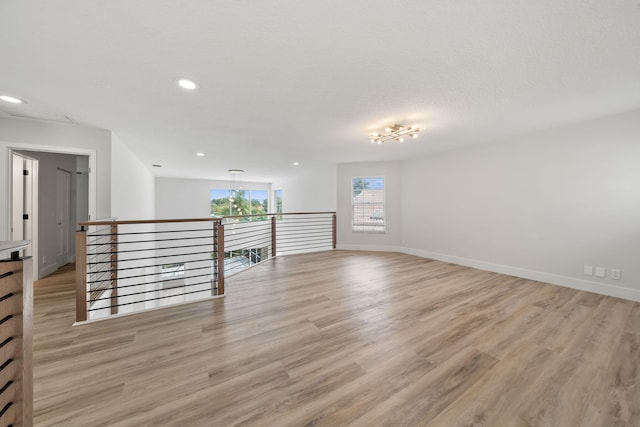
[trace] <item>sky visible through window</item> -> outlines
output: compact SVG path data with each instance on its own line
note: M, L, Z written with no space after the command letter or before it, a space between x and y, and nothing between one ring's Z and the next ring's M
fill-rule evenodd
M268 190L248 190L242 189L238 191L226 189L210 189L210 215L215 216L258 215L264 214L268 212ZM230 199L233 195L233 200Z
M384 187L384 179L380 178L368 178L364 180L369 184L368 188L373 189L383 189Z
M210 192L210 200L218 199L223 198L228 198L229 196L229 190L227 189L211 189Z
M352 231L361 232L384 232L386 228L385 213L385 202L384 181L384 177L357 177L352 179Z

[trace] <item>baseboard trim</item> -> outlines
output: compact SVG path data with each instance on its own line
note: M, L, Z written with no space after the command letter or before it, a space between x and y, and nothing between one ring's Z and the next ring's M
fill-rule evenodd
M401 252L407 254L470 267L479 269L557 285L575 289L628 300L640 302L640 290L576 278L520 268L483 261L416 249L412 248L401 248L396 252Z
M532 270L473 259L417 249L397 246L363 245L338 244L337 249L342 250L396 252L452 263L479 269L523 278L575 289L628 300L640 302L640 290L577 278Z
M58 266L54 263L55 264L51 264L45 265L40 267L39 272L39 276L38 280L55 272L58 270Z
M222 295L209 296L201 299L190 301L185 301L181 302L157 307L147 308L140 310L131 312L112 314L108 316L95 319L88 319L84 321L77 321L72 324L72 326L78 326L107 320L111 320L117 318L140 315L155 311L178 307L190 304L204 302L216 299L225 298L227 294L220 294Z
M336 249L341 250L364 251L387 252L396 252L405 253L405 248L397 246L392 246L370 245L363 245L337 244Z

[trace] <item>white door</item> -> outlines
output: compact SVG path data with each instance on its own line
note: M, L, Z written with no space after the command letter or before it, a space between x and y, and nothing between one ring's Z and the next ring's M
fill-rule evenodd
M17 241L24 240L24 221L23 217L24 211L24 181L25 159L21 156L13 154L12 161L13 165L12 170L12 233L11 240Z
M24 182L24 206L23 239L31 242L31 244L25 251L25 256L30 256L34 255L35 246L37 243L35 237L37 234L37 221L35 212L37 208L37 202L35 199L37 192L37 184L33 182L37 179L36 172L36 166L38 161L30 158L25 158L24 163L24 170L23 174Z
M70 262L70 218L71 208L70 204L71 182L71 177L70 172L58 169L57 174L56 215L58 243L57 258L58 268Z
M12 215L11 240L26 240L32 242L24 251L24 256L32 256L34 260L33 264L34 270L34 277L38 278L38 270L39 266L38 259L38 223L37 219L38 215L38 160L15 153L12 153L12 189L11 193L12 207Z

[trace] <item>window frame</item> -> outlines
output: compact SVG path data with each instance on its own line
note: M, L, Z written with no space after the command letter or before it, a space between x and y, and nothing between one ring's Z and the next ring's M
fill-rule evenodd
M352 176L350 179L351 212L351 233L378 234L386 234L387 230L387 215L386 188L387 184L385 175L362 175L360 176ZM355 201L354 188L353 184L356 179L364 180L369 179L382 179L382 190L383 194L382 207L383 214L381 226L375 225L355 225L355 218L356 214L355 209L356 206ZM369 230L357 230L353 227L379 227L379 229Z
M184 277L185 275L185 265L184 261L179 263L175 263L165 264L161 265L161 269L160 273L163 281L167 280L171 280Z
M249 213L243 213L242 215L268 215L270 189L250 188L246 189L242 188L243 189L238 190L244 192L247 197L245 197L248 202L249 209ZM266 199L267 203L267 212L261 213L253 213L252 201L255 200L252 196L253 192L266 192L266 198L260 199L255 199L256 200L260 200L262 205ZM229 199L233 190L224 188L217 188L209 188L209 199L210 217L214 217L219 216L212 212L211 211L211 191L224 191L228 193L226 199L228 200L229 216L237 216L238 214L233 212L233 208Z
M281 188L277 188L272 190L273 203L272 204L272 209L271 213L277 214L281 214L283 211L282 212L283 206L283 191ZM280 199L280 203L278 203L278 196Z

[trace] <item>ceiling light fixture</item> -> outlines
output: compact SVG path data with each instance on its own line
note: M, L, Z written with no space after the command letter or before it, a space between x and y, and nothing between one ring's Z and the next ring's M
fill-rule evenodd
M293 166L298 166L301 164L298 162L293 162Z
M372 132L369 136L371 143L381 144L389 140L394 140L397 142L403 142L406 135L412 138L417 138L418 134L421 130L417 125L407 126L402 125L398 124L393 124L393 125L385 127L384 131L378 132Z
M176 81L177 85L184 89L189 90L194 90L198 88L198 86L194 81L184 78L178 78Z
M10 103L17 104L21 104L26 103L26 102L18 98L12 96L6 95L0 95L0 99L3 101Z
M244 197L244 193L241 193L242 189L241 174L245 172L244 170L240 169L228 169L228 171L231 175L229 194L230 210L230 214L232 215L236 214L241 216L243 214L242 209L242 205L241 201ZM233 209L230 207L233 203ZM241 206L238 206L239 203Z
M205 155L205 153L199 152L195 154L197 155L195 156L204 157Z

